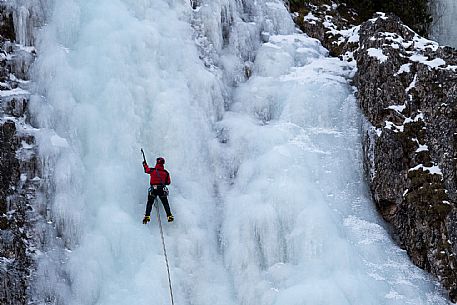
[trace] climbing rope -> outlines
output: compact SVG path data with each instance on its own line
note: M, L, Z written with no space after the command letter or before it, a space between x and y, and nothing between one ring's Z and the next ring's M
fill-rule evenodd
M171 304L174 305L174 301L172 287L170 272L168 258L165 243L162 224L160 214L159 208L158 204L155 204L158 220L160 231L162 242L164 255L167 269L169 286L170 296L171 300Z

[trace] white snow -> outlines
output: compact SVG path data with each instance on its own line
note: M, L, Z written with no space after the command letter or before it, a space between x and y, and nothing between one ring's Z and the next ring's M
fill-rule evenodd
M415 88L417 80L417 75L416 73L412 81L409 85L405 90L406 94L407 93L414 88Z
M436 165L430 166L432 167L427 167L422 164L420 164L408 170L411 171L422 170L430 173L431 174L437 174L442 176L443 175L441 169Z
M424 50L428 48L432 50L432 51L436 51L439 47L439 44L436 42L422 37L417 34L414 35L413 41L414 47L415 49Z
M355 27L349 30L349 37L348 42L350 43L354 43L359 42L360 38L359 34L360 28L360 26L355 26Z
M319 19L310 12L303 18L303 20L308 22L311 21L318 21Z
M22 95L31 95L29 94L31 93L26 90L22 89L18 87L18 88L13 89L9 90L0 90L0 97L4 98L6 97Z
M394 131L395 132L403 132L404 130L404 125L397 125L390 121L385 121L385 126L383 127Z
M440 47L438 43L434 41L426 39L416 34L414 36L411 40L406 40L397 34L389 32L384 32L380 35L391 43L386 43L384 46L389 47L389 46L395 49L399 49L401 48L408 54L411 61L420 63L428 66L432 69L442 68L443 69L450 69L445 60L441 58L436 58L431 60L426 56L423 53L429 49L435 52ZM383 55L381 50L370 48L369 51L369 56L377 57L382 62ZM410 72L411 63L407 63L402 65L399 70L394 75L396 76L405 72ZM370 40L376 40L373 36ZM377 18L371 20L374 22ZM370 55L370 49L372 55ZM408 49L413 49L412 51Z
M371 19L369 19L370 22L374 22L379 18L386 20L388 18L384 12L376 12L376 17L375 17Z
M412 61L424 63L424 62L428 61L428 58L425 56L421 54L415 54L411 56L408 58Z
M417 153L420 152L424 151L428 151L428 146L426 145L419 144L419 147L417 148L415 152Z
M413 118L409 117L405 118L403 125L404 124L405 124L413 122L418 122L420 120L424 121L424 115L423 113L419 113Z
M405 73L409 73L410 71L411 63L406 63L408 64L403 64L400 68L396 74L397 75L401 74L407 72Z
M399 113L402 113L403 111L406 107L406 105L404 104L402 105L392 105L387 107L387 109L391 109Z
M358 304L407 305L436 305L447 304L432 280L410 262L406 254L392 241L373 207L363 176L359 125L361 118L349 79L355 72L352 66L338 59L325 57L328 52L315 40L296 33L290 16L281 1L247 0L203 0L198 11L192 10L187 1L101 0L56 1L50 19L37 40L40 52L33 75L40 91L32 98L31 107L41 127L37 134L42 160L47 165L44 177L52 176L51 213L49 248L41 257L37 299L55 295L61 304L76 305L147 305L169 304L168 285L156 219L147 226L141 225L148 180L142 170L140 148L144 148L151 163L155 156L164 156L172 179L170 199L176 222L164 225L176 304L223 305ZM229 38L222 36L222 12L231 21ZM272 34L267 45L260 41L262 31ZM252 67L252 76L246 81L245 66ZM215 65L206 69L200 58ZM59 238L52 234L54 227L59 229Z
M325 16L325 20L323 23L324 27L326 28L326 32L329 33L333 34L335 36L339 36L337 44L345 43L343 42L355 43L359 42L360 36L359 38L359 34L360 26L356 26L346 29L340 29L334 24L332 20L333 16Z
M35 145L31 144L29 144L23 140L22 142L21 140L21 147L24 149L29 149L35 147Z
M408 58L412 61L418 62L428 66L432 68L437 68L441 66L446 65L446 63L443 59L439 58L436 58L432 60L427 60L429 59L425 56L419 54L415 54L411 56Z
M439 58L432 59L434 60L424 62L424 63L432 68L436 68L441 66L446 65L446 63L443 59Z
M366 51L368 51L368 55L372 57L376 58L382 63L387 61L388 60L388 56L384 55L381 49L374 48L370 48Z

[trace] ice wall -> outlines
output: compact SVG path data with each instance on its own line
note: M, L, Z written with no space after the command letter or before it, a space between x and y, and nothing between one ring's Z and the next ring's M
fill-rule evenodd
M433 0L430 5L432 13L433 18L433 22L430 30L431 38L437 41L441 44L457 48L457 1L453 0Z
M141 225L149 180L142 170L140 148L144 148L151 164L159 154L166 157L173 183L171 201L177 222L166 227L166 232L178 304L192 303L205 304L231 304L232 295L216 247L214 180L212 161L208 145L212 138L211 124L222 114L223 102L218 80L204 68L192 38L193 34L186 15L191 12L187 3L176 1L136 1L103 0L99 1L56 1L51 18L39 37L40 54L35 67L38 92L32 105L42 130L37 136L41 147L41 153L51 181L51 211L47 238L48 250L40 259L40 277L36 287L39 299L55 300L60 304L165 304L168 300L168 289L160 239L156 221L147 226Z
M50 8L52 0L4 0L5 4L11 8L13 12L13 19L16 36L16 41L20 44L26 46L34 46L34 41L35 33L38 28L44 25L45 20L47 16L47 12L50 12Z
M447 304L434 290L433 284L423 272L412 266L407 257L391 240L381 221L377 217L365 186L361 166L359 125L360 117L348 80L353 71L349 65L336 59L326 58L317 41L298 35L279 35L270 37L270 42L260 48L254 65L256 74L236 91L232 108L220 123L226 137L231 158L237 160L236 179L224 195L225 213L222 227L224 263L232 276L239 304Z
M406 255L393 244L373 211L362 180L358 126L360 117L347 78L355 71L349 64L325 57L327 53L317 41L295 32L293 22L280 0L209 0L199 1L161 0L69 0L54 2L50 20L39 36L39 55L34 72L37 89L31 108L41 129L36 132L49 183L48 198L50 205L49 221L43 237L47 247L40 257L39 277L35 286L37 303L82 305L93 304L167 304L168 285L156 220L147 226L141 225L148 180L142 171L139 147L144 147L151 161L158 155L165 156L172 176L171 205L177 221L165 227L176 304L234 304L253 305L288 304L446 304L430 279L408 261Z

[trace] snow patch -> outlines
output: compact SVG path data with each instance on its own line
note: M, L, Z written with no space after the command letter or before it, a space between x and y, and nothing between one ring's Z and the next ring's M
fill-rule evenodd
M308 21L306 22L313 21L319 21L320 19L313 15L312 12L310 12L305 16L304 17L304 21Z
M388 56L384 55L381 49L374 48L370 48L366 51L368 51L368 55L372 57L376 58L382 63L386 62L388 60Z
M409 85L405 90L406 94L407 93L414 88L415 88L417 80L417 75L416 73L412 81Z
M395 75L399 75L403 73L410 73L410 71L411 63L409 63L405 64L401 65L401 66Z
M406 105L404 104L402 105L392 105L388 107L387 108L387 109L391 109L399 113L402 113L405 108L406 108Z
M14 88L16 89L6 90L0 90L0 97L7 97L23 95L30 95L30 92L26 90L19 88Z
M429 149L428 150L428 145L425 145L419 144L419 146L416 150L415 152L418 153L424 151L428 151Z
M443 175L441 169L436 165L430 166L432 167L427 167L422 164L420 164L414 167L409 169L408 171L413 171L422 170L431 174L437 174L442 176Z

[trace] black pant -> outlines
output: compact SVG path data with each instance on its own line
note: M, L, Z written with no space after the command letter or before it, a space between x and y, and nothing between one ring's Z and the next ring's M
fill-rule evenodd
M158 186L155 190L151 185L151 187L148 192L148 200L147 202L145 216L150 216L153 204L158 195L163 205L166 212L167 216L171 216L170 205L169 207L168 199L164 191L162 186Z

